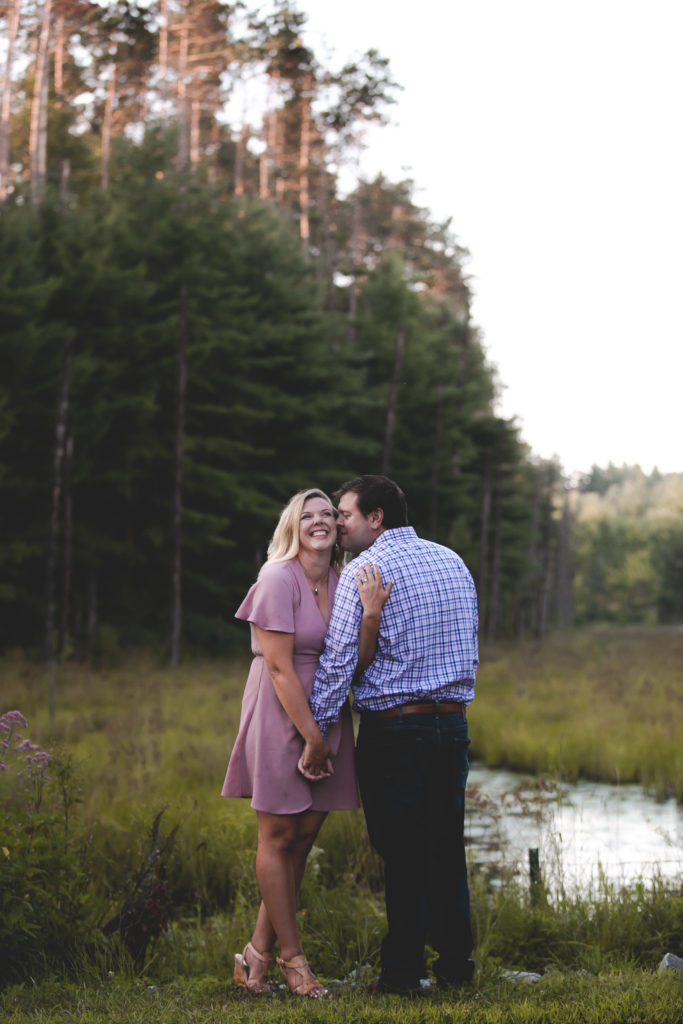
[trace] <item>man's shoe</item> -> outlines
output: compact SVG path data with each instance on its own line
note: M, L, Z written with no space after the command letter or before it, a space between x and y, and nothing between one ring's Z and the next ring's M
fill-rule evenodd
M415 986L397 986L389 984L381 975L369 984L367 992L370 997L390 994L394 994L411 997L416 997L422 995L422 989L419 983Z
M455 989L462 988L470 984L473 978L475 967L474 960L468 959L455 974L442 975L436 972L436 981L438 989Z

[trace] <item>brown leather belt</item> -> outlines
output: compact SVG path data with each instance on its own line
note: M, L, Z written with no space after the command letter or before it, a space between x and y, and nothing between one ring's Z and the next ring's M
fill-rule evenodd
M362 714L374 718L387 718L396 717L400 715L421 714L455 713L465 714L466 704L449 701L425 701L427 702L409 703L380 710L363 710Z

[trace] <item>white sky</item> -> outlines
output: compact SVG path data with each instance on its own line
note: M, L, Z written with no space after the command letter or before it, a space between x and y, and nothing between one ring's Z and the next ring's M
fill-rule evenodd
M472 256L469 266L475 297L473 313L503 387L499 414L518 417L525 441L543 458L557 454L567 472L615 463L640 464L645 471L683 472L681 393L683 359L683 0L382 0L299 0L316 53L323 39L335 68L373 46L390 59L394 77L405 87L391 113L393 126L370 131L363 165L367 175L383 171L392 181L411 176L416 184L415 200L441 219L452 217L452 229Z

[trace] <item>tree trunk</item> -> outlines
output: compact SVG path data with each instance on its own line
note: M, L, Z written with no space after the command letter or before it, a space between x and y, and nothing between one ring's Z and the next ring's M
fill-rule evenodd
M55 591L57 552L62 483L62 474L65 451L65 442L67 426L72 357L71 342L67 341L64 346L60 391L56 413L53 464L53 483L51 512L48 531L46 577L46 613L44 645L45 649L45 660L48 667L50 678L49 717L51 729L54 725L56 708L56 671L54 646L55 612Z
M478 585L478 598L481 624L482 628L487 619L488 597L488 564L489 530L491 503L491 468L487 465L484 472L481 516Z
M569 502L569 492L565 490L562 513L558 528L558 535L556 569L556 613L558 626L566 628L571 625L573 617L572 584L570 560L571 534L571 514Z
M270 109L266 119L266 147L260 158L259 173L259 190L260 198L265 200L270 198L273 185L273 169L275 165L275 155L277 147L277 109Z
M318 236L314 241L321 254L316 264L318 281L322 284L324 279L325 297L325 308L329 311L336 309L336 298L334 286L334 277L333 260L334 246L330 229L330 213L329 180L327 169L324 165L319 168L316 191L316 205L318 213Z
M161 94L162 105L166 99L166 79L168 68L168 5L167 0L160 0L159 41L159 73L160 79L159 86ZM165 108L162 114L166 114Z
M539 534L539 523L543 476L538 469L534 475L534 491L528 543L526 553L526 564L519 590L518 608L516 612L515 631L517 637L522 639L530 630L535 632L538 616L538 610L540 593L538 583L540 579L538 546Z
M175 478L173 502L172 546L172 612L170 658L170 668L178 667L182 618L182 599L181 584L182 562L182 504L183 458L187 380L188 297L186 283L181 286L179 320L179 339L176 442L175 461Z
M398 399L398 393L405 349L406 335L406 328L402 325L397 333L393 375L388 404L381 473L387 475L389 470L395 427L396 411Z
M9 185L10 129L11 95L11 77L13 61L14 46L18 30L21 0L15 0L7 15L7 32L5 68L0 106L0 202L7 197Z
M55 33L54 62L54 88L58 103L60 102L63 93L64 71L65 33L65 26L64 17L60 15L56 20Z
M190 128L189 137L189 162L192 167L196 166L199 162L200 156L200 123L201 107L200 100L196 83L193 83L192 96L189 107Z
M541 525L540 564L539 605L537 627L537 637L542 640L548 632L550 620L553 591L553 582L555 578L555 551L556 531L553 513L553 496L555 480L555 472L553 466L548 466L543 478L544 494L544 507Z
M353 210L352 219L351 253L353 268L353 279L349 292L349 319L347 335L348 344L355 344L357 337L357 320L358 300L360 288L359 281L363 259L363 223L360 199L356 191Z
M88 581L87 596L87 605L86 628L89 644L91 649L98 623L98 594L97 581L95 575L91 574Z
M300 220L300 235L308 253L308 245L310 237L309 208L310 204L309 189L310 135L310 92L312 84L312 79L310 75L306 75L304 80L301 98L301 124L299 158L299 198Z
M69 193L69 188L71 169L71 162L69 158L64 158L61 163L60 186L60 195L63 201L67 200Z
M101 187L103 191L108 191L109 185L109 170L113 113L116 91L117 65L113 62L108 84L102 127L101 148Z
M548 549L545 553L542 577L540 587L539 612L537 628L537 639L543 639L547 635L549 619L549 609L551 585L553 566L552 552Z
M52 0L45 0L38 47L36 56L33 95L31 107L29 142L29 153L31 192L31 199L35 205L43 198L46 173L47 105L47 91L48 53L51 22Z
M71 596L72 564L73 506L71 483L73 455L73 437L70 433L66 441L64 468L64 482L63 493L64 521L61 613L57 656L60 663L64 660L69 624L69 615Z
M218 182L219 172L220 133L218 122L214 113L211 126L211 144L212 162L207 168L207 181L210 185L214 185Z
M243 198L245 191L245 165L246 145L249 134L249 128L245 125L241 130L236 146L234 177L234 195L239 198Z
M190 145L190 113L187 95L187 87L189 32L186 21L180 28L179 58L178 71L177 98L179 126L179 144L177 158L177 165L180 172L186 171L189 165Z
M496 507L492 558L490 592L487 627L487 639L490 644L494 643L498 637L500 622L500 602L501 580L502 548L502 504L500 493L497 493L495 505Z

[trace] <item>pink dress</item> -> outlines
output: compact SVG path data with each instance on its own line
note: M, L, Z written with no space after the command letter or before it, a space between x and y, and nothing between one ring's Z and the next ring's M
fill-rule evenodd
M359 807L354 764L354 737L349 704L344 706L339 722L332 727L326 740L335 754L335 774L323 781L310 783L296 769L303 747L303 742L278 699L253 627L294 634L294 667L308 697L312 692L314 677L323 648L327 627L298 560L266 565L236 613L236 617L250 621L252 651L254 655L243 698L239 731L231 755L222 792L225 797L250 797L253 809L272 813L293 814L307 810L324 811ZM331 610L339 574L331 569L328 580L328 601Z

